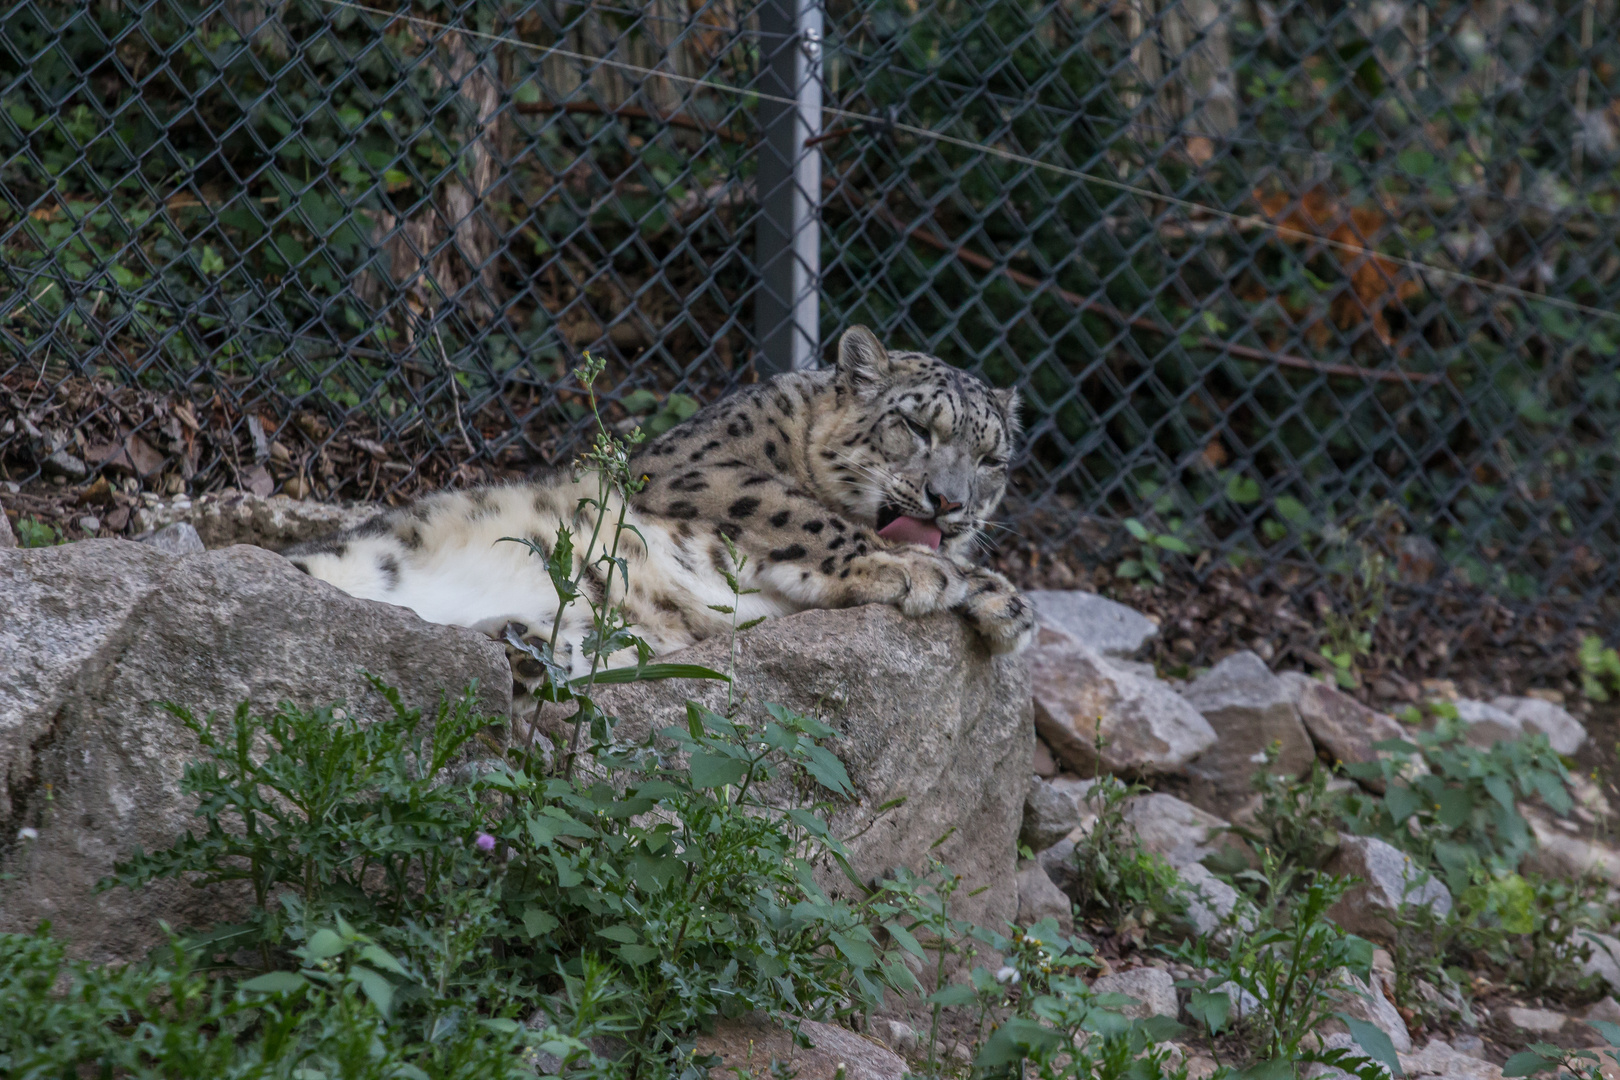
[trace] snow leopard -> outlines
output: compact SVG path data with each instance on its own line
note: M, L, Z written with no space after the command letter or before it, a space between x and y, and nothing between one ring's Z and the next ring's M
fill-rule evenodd
M626 564L580 563L593 532L600 554L622 509L616 497L597 507L597 475L568 468L523 483L433 494L348 531L283 552L297 568L354 596L404 606L428 621L469 627L508 641L515 684L533 690L546 672L534 649L553 643L552 660L575 675L638 662L630 646L604 658L587 655L592 616L587 603L621 605L632 632L661 656L758 618L868 604L891 604L908 616L956 611L997 655L1026 646L1035 627L1032 605L1003 574L973 563L987 520L1005 493L1019 421L1016 391L993 388L975 376L925 353L887 349L863 326L843 333L832 368L784 373L739 389L638 447L628 463L643 486L629 497L617 552ZM558 611L558 595L544 563L566 528L584 597Z

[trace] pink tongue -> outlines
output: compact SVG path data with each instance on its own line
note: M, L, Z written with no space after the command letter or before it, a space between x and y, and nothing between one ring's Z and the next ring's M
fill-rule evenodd
M931 523L922 521L906 516L900 516L879 531L878 535L890 540L921 545L937 550L941 542L942 535L941 530Z

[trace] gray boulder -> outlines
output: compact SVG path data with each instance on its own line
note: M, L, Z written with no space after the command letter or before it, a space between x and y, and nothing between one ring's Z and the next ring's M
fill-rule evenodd
M936 857L964 878L952 912L991 927L1012 921L1018 909L1015 862L1035 739L1030 719L1029 672L1022 657L992 657L972 631L954 614L911 619L889 606L873 605L853 609L809 611L768 621L738 637L734 692L745 715L757 716L765 703L776 703L822 719L842 734L829 746L843 761L855 789L855 799L837 808L831 818L834 834L848 837L852 865L864 881L902 865L920 873ZM685 721L688 698L724 713L728 695L723 683L674 681L605 687L594 696L602 707L622 719L616 733L627 741ZM715 638L660 659L727 668L729 641ZM829 867L822 882L837 893L850 892L843 875ZM879 806L902 797L905 803L879 813Z
M1382 741L1407 738L1407 732L1399 721L1386 714L1375 711L1353 698L1319 681L1294 673L1285 673L1281 678L1297 692L1294 702L1303 725L1316 746L1335 763L1368 763L1391 756L1388 752L1375 750L1374 745ZM1384 786L1381 780L1361 781L1372 790L1382 793Z
M1273 674L1256 654L1245 651L1227 657L1182 690L1183 697L1202 714L1217 736L1212 745L1189 765L1191 802L1213 812L1228 816L1251 800L1251 779L1261 766L1263 752L1275 744L1279 755L1271 768L1276 774L1296 778L1308 771L1316 753L1294 703L1298 694L1289 682Z
M720 1019L711 1034L700 1035L695 1043L698 1056L718 1055L722 1063L712 1071L718 1076L771 1077L773 1061L786 1067L786 1074L802 1080L835 1080L841 1073L844 1080L903 1080L909 1071L905 1061L882 1043L834 1025L808 1020L799 1021L799 1030L811 1045L808 1049L798 1045L789 1029L759 1013L733 1020Z
M1080 773L1103 771L1131 775L1177 774L1215 742L1215 732L1201 714L1164 683L1129 672L1073 638L1042 625L1030 658L1036 728L1059 759Z
M1146 617L1132 609L1093 593L1076 590L1035 590L1024 594L1034 603L1040 624L1066 634L1104 657L1126 659L1132 658L1159 633L1157 626Z
M1610 935L1582 929L1577 935L1577 943L1590 947L1590 955L1582 963L1582 974L1588 976L1595 976L1613 993L1620 993L1620 939ZM1597 1018L1611 1019L1606 1015Z
M0 550L17 548L17 541L8 517L0 510Z
M185 523L194 528L206 548L211 549L242 544L279 550L298 542L320 538L334 532L358 526L387 511L387 507L375 504L342 505L290 499L284 496L264 497L246 492L222 496L206 495L194 500L183 498L138 509L135 516L136 532L155 531L176 523Z
M1141 967L1097 977L1090 989L1097 994L1112 993L1123 994L1136 1000L1137 1004L1124 1007L1118 1011L1131 1019L1145 1019L1156 1016L1177 1017L1180 1012L1174 977L1169 971L1152 967Z
M1328 910L1328 917L1350 932L1375 940L1389 940L1394 932L1390 919L1404 905L1429 907L1436 915L1444 915L1451 910L1452 898L1445 885L1426 874L1407 854L1380 839L1340 834L1340 844L1324 869L1331 874L1360 879L1358 883Z
M1037 778L1032 781L1025 799L1019 842L1037 854L1061 840L1081 824L1081 811L1076 800L1052 784Z
M245 547L184 557L122 540L91 540L51 548L0 552L0 655L6 658L0 685L0 814L11 826L0 840L0 931L25 932L47 918L80 957L105 962L134 960L161 940L159 918L180 927L230 919L241 912L236 900L170 881L135 892L119 889L95 894L94 884L134 850L163 848L196 824L193 802L178 787L183 767L199 755L193 736L157 704L171 700L200 714L229 711L246 699L267 710L283 700L314 706L341 700L358 716L387 709L360 675L363 668L398 688L407 703L428 710L476 678L483 707L501 715L510 707L511 677L502 647L471 631L426 623L404 608L353 599L265 551ZM35 831L32 839L17 838L22 827Z
M1018 906L1016 920L1018 925L1028 927L1046 918L1053 918L1065 935L1073 931L1072 901L1053 881L1039 861L1024 863L1017 873Z
M1522 731L1544 734L1555 752L1567 756L1575 754L1587 740L1587 732L1581 722L1560 706L1547 701L1531 697L1504 696L1493 699L1490 705L1519 721Z

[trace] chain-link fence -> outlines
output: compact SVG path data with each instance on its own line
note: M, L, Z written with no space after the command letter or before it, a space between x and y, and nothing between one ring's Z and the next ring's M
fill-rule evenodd
M229 487L328 499L402 498L421 488L514 476L572 453L586 410L567 372L585 349L609 360L610 416L661 426L760 373L811 362L853 321L1023 390L1030 438L1006 517L1013 532L1048 550L1088 538L1088 555L1143 577L1236 564L1291 589L1326 589L1345 614L1390 586L1420 604L1447 590L1538 620L1550 650L1584 627L1615 637L1620 587L1620 29L1615 0L1272 3L1268 0L837 0L423 3L385 10L348 0L92 3L22 0L0 14L0 462L6 479L177 493Z

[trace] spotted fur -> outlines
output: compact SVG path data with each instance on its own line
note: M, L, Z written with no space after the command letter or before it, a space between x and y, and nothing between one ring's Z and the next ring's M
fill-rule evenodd
M982 528L1003 495L1018 425L1016 397L923 353L887 351L867 329L858 326L844 335L834 370L782 374L714 403L639 449L631 465L647 482L632 501L618 553L629 561L629 586L598 563L586 569L585 585L593 598L622 603L635 631L660 655L730 629L732 618L713 606L736 605L737 620L882 602L913 616L946 610L959 612L997 654L1022 648L1034 628L1032 607L1002 575L971 563ZM286 552L296 566L356 596L403 605L432 621L550 641L558 599L540 559L502 537L525 537L549 553L565 525L580 549L597 524L595 477L557 473L530 483L434 495L359 528ZM579 673L589 665L581 647L591 619L585 604L573 604L558 631L557 659ZM889 541L876 533L899 514L934 522L944 536L939 550ZM748 558L739 585L758 591L735 600L724 574L732 569L726 537ZM512 650L515 677L531 686L542 672L521 650ZM610 540L618 506L611 503L602 535ZM614 665L634 662L628 653L607 659Z

